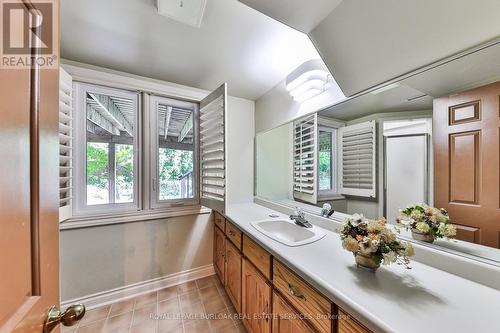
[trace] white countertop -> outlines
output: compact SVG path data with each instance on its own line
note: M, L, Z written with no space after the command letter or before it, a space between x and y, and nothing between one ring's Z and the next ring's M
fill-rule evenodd
M251 226L251 222L268 218L269 213L275 213L287 219L286 215L254 203L228 205L225 215L241 229L274 255L278 259L286 264L335 303L355 317L374 332L420 333L440 332L499 332L498 319L500 312L500 291L420 263L412 260L411 271L397 265L381 266L376 273L356 268L353 255L342 248L339 234L325 229L326 237L314 243L297 247L286 246L264 235Z

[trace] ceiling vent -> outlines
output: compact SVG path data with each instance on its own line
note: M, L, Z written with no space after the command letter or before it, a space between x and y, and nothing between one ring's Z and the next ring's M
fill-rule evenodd
M165 16L182 23L190 25L196 27L200 27L202 20L206 4L206 0L157 0L157 6L159 14Z

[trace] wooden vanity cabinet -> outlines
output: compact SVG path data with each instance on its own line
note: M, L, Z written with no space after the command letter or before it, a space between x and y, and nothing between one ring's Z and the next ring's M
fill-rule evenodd
M273 295L273 316L272 333L313 333L315 332L305 321L301 319L301 315L296 312L278 293L274 292Z
M214 227L214 249L213 253L214 261L214 269L220 280L220 281L224 283L225 279L224 280L225 268L225 242L226 242L224 234L218 227Z
M250 261L245 258L243 259L242 280L242 308L241 312L243 316L243 322L245 327L249 333L271 333L271 299L272 287L262 274L256 269Z
M338 333L370 333L372 332L359 323L343 310L339 308L338 315Z
M239 250L230 242L226 242L225 253L225 279L224 283L227 294L234 306L237 312L241 312L241 288L242 260L242 256Z

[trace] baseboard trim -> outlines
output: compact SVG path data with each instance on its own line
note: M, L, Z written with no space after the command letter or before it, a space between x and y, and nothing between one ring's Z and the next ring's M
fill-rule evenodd
M110 304L119 301L131 298L154 291L155 291L182 283L198 279L215 274L214 268L212 264L172 274L166 276L145 281L106 291L93 294L79 298L64 301L60 302L63 309L72 304L83 303L87 309L91 309Z

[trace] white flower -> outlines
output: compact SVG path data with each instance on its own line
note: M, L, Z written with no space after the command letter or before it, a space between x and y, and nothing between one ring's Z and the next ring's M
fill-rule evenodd
M385 265L389 265L394 262L396 261L396 255L393 251L389 251L391 252L385 253L383 255L383 264Z
M409 217L403 217L400 219L400 223L406 227L408 227L414 224L412 223L415 223L415 220L413 218Z
M356 213L352 215L351 220L351 224L354 226L358 226L360 224L365 222L366 220L366 218L362 215L364 214L358 214Z

